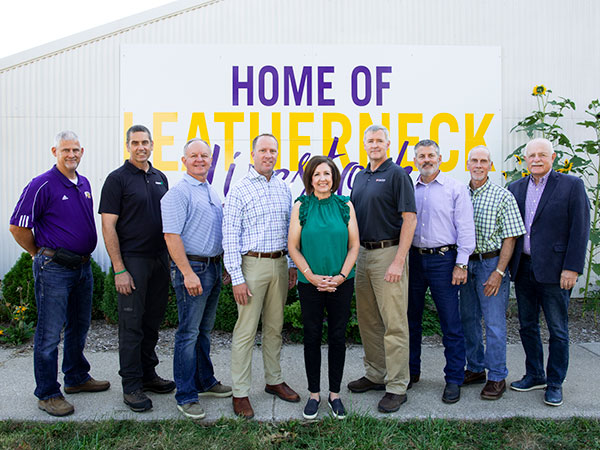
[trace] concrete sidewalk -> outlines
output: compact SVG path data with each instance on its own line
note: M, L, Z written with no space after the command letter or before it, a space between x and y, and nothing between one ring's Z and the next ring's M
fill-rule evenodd
M402 420L417 418L434 418L480 420L491 420L518 416L561 419L576 416L600 418L600 391L595 383L600 372L600 343L572 344L569 372L563 387L565 404L559 407L551 407L543 404L543 391L539 390L523 393L507 390L502 399L495 401L481 401L479 395L482 385L463 387L460 401L452 405L444 404L441 400L444 383L442 370L444 363L443 348L424 347L421 381L408 392L408 401L396 413L385 415L377 412L376 406L383 393L377 391L354 395L346 389L347 382L364 375L362 362L363 350L361 346L348 347L341 395L347 409L351 412L382 418L394 418ZM94 378L110 380L112 386L108 391L100 393L81 393L64 396L75 406L75 413L65 418L55 418L37 408L37 400L34 396L33 358L31 351L22 352L0 348L0 376L3 388L0 392L0 420L33 421L80 421L114 419L155 420L184 418L177 410L173 394L160 395L150 393L154 406L153 410L143 413L133 413L124 405L118 372L118 356L117 352L87 353L92 367L91 373ZM256 414L255 419L261 421L302 420L302 411L307 397L302 345L285 345L281 357L285 381L301 395L301 403L287 403L264 392L264 381L260 348L255 348L253 360L253 386L250 399ZM211 422L223 417L233 417L231 399L202 398L201 402L207 413L204 422ZM524 354L521 345L508 345L508 367L510 372L506 383L522 378L524 372ZM217 377L225 384L231 384L230 368L230 350L218 349L212 353ZM161 362L158 368L159 375L172 378L172 358L168 355L159 355ZM327 396L327 348L323 347L322 398ZM326 402L322 400L319 417L324 417L329 412Z

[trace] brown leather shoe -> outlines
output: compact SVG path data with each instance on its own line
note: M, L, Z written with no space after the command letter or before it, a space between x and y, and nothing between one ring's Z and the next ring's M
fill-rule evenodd
M96 380L91 377L86 381L76 386L64 387L64 391L68 394L72 394L82 392L99 392L104 391L110 388L110 381L104 381Z
M485 370L481 372L473 372L469 370L465 370L464 374L464 378L463 385L480 384L485 383L487 378L486 379L486 374Z
M233 397L233 405L234 413L238 416L244 418L250 419L254 417L254 412L251 405L248 397Z
M300 396L293 390L284 382L276 385L269 385L267 384L265 388L265 392L278 396L281 399L288 402L300 402Z
M493 381L488 380L482 391L480 395L482 399L489 400L497 400L501 398L503 394L506 390L506 385L505 380L497 381L499 382Z
M372 390L382 391L386 389L385 384L375 383L370 380L364 376L356 380L349 382L347 386L350 391L354 393L363 393Z

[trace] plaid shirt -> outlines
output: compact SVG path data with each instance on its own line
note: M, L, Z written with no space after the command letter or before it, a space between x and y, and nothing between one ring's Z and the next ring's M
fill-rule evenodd
M247 175L233 187L227 196L224 208L223 231L224 264L232 279L232 285L238 285L245 282L241 267L242 260L241 256L249 251L260 252L274 252L287 249L287 241L292 203L292 196L289 186L274 174L269 181L251 166Z
M501 249L503 239L522 235L526 232L516 200L508 190L493 183L488 179L483 186L474 190L469 186L469 190L473 204L476 236L476 244L475 253L485 253Z

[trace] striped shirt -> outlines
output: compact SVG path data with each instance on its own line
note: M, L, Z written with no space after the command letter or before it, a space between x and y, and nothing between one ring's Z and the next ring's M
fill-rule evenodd
M476 240L475 253L485 253L501 249L503 239L522 235L526 232L517 203L513 195L506 189L491 182L489 178L482 186L474 190L469 186L470 197L473 203Z
M523 252L528 255L531 255L531 241L530 237L532 224L540 201L544 191L551 171L550 171L541 177L539 183L535 184L533 176L529 174L529 178L526 196L525 219L524 219L526 231L524 238L524 245Z
M250 251L259 252L274 252L287 249L287 239L292 203L292 196L289 186L273 173L269 181L251 166L247 175L231 189L225 201L223 227L224 264L231 277L233 285L239 285L245 282L241 267L242 255Z
M219 255L223 252L222 247L222 230L223 210L221 202L217 194L208 182L201 182L185 172L182 180L161 198L161 208L163 232L180 235L187 255L193 255L211 257Z

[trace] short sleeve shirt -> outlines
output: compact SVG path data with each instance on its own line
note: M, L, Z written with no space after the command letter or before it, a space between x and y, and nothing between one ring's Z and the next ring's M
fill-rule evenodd
M370 169L370 164L355 177L351 194L351 200L355 209L359 230L360 240L369 242L394 239L398 238L402 225L402 212L416 212L416 208L413 183L404 169L397 165L389 158L374 171Z
M168 189L168 181L165 175L150 164L148 171L146 172L127 161L123 165L109 174L102 189L99 213L109 213L118 215L116 230L119 240L121 254L127 256L145 256L152 257L166 251L166 244L163 236L160 206L160 200Z
M93 213L93 202L90 185L87 179L79 174L76 185L55 167L33 179L25 188L10 219L10 225L33 229L35 240L35 244L39 247L46 247L54 249L63 248L81 255L88 255L95 249L97 241L96 228Z

